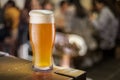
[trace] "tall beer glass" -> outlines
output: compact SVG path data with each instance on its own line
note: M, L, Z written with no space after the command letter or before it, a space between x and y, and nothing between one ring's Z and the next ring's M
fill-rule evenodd
M29 14L30 16L29 32L30 37L30 41L33 52L33 64L34 68L33 68L36 72L36 70L38 71L42 71L40 70L44 71L52 69L52 49L54 41L55 33L54 18L53 12L52 11L44 10L32 10L32 12L31 10Z

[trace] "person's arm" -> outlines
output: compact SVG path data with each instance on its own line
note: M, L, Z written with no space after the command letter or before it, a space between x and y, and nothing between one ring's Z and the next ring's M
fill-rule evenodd
M93 20L92 22L95 28L99 30L103 30L108 23L109 16L107 12L107 10L106 12L105 10L101 12L98 19Z

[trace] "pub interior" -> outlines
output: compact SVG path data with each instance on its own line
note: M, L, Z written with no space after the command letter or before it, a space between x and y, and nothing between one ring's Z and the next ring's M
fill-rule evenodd
M17 63L22 66L25 66L25 73L29 73L29 71L26 66L27 62L28 61L32 61L33 52L30 44L29 29L29 18L30 20L29 12L32 10L48 10L53 11L55 20L55 25L56 31L53 49L53 53L52 51L54 65L61 67L70 68L72 68L78 70L82 70L86 72L87 73L86 77L86 80L116 80L120 80L120 75L119 77L120 71L120 0L0 0L0 69L0 80L8 80L10 79L5 78L1 78L8 74L1 71L4 71L4 66L7 66L7 63L15 63L15 61L18 61ZM43 77L37 77L37 79L35 74L31 77L22 80L56 80L55 78L50 78L51 75L48 73L47 75L48 79L46 79ZM3 55L5 56L9 56L15 58L16 58L16 60L9 59L2 59ZM21 63L18 59L25 60L24 64ZM17 78L13 79L12 78L9 80L19 80L16 75L14 75ZM74 79L71 80L85 80L85 79L80 79L74 78ZM15 70L19 69L14 66L13 66ZM47 76L44 73L40 76ZM70 80L72 79L69 79L65 78L65 80ZM17 73L13 71L14 74L16 74ZM64 80L64 79L61 78L60 80ZM23 73L21 72L21 74L25 74Z

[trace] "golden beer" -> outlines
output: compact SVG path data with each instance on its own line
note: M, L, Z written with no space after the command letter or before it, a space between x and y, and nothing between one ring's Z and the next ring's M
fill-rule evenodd
M31 13L30 16L29 35L30 33L30 41L33 52L33 64L35 69L40 70L46 70L50 69L50 68L52 65L52 50L54 41L55 33L55 29L53 20L53 16L50 16L54 14L50 13L48 12L50 11L39 10L32 10L30 13ZM38 15L35 15L36 13ZM45 12L40 12L43 11ZM32 21L35 20L37 21ZM31 12L33 11L33 13ZM33 15L31 14L35 14ZM34 12L35 11L37 12Z

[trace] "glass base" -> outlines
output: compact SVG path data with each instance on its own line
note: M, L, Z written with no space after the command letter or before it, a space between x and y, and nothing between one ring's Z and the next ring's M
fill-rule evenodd
M42 68L44 67L39 67L33 66L33 70L37 72L45 71L49 71L53 70L53 65L49 67L46 67Z

